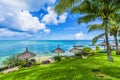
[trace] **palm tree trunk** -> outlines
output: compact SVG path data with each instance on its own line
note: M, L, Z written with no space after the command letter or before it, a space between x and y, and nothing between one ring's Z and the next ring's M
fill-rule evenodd
M106 40L105 38L106 42L107 50L108 57L108 61L112 62L113 61L113 57L112 59L110 48L108 36L108 28L107 24L108 22L108 18L104 18L105 28L105 36Z
M116 55L120 55L118 50L118 46L117 35L114 35L115 42L116 50Z

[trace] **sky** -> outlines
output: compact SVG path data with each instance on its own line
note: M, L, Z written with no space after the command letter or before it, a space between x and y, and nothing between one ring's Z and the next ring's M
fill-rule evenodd
M69 11L65 12L61 15L58 15L54 10L55 5L57 4L58 0L0 0L0 40L89 40L101 33L100 31L96 31L94 32L88 33L88 25L95 23L99 23L102 21L97 20L93 22L87 23L89 24L84 23L78 24L77 22L77 18L78 18L82 15L80 14L70 14Z

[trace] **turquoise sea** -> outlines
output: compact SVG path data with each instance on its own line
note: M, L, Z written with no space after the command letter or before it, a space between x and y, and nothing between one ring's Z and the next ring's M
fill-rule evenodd
M54 54L52 52L57 46L59 44L61 48L67 52L69 52L70 48L74 45L80 45L89 46L93 48L95 48L95 46L90 46L91 42L91 40L35 40L29 41L25 40L27 41L19 40L1 40L0 43L0 62L5 59L5 58L14 54L19 54L25 51L25 48L28 47L30 51L36 53L34 54L41 56L50 55ZM98 43L99 43L103 41L98 41Z

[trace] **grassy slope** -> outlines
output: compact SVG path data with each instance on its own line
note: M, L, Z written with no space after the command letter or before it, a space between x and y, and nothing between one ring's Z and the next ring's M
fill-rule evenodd
M114 61L115 62L108 62L106 58L107 58L106 54L98 54L96 55L91 57L85 60L81 59L67 59L60 61L62 62L57 62L52 64L44 65L35 66L28 68L20 69L19 71L11 72L7 74L0 74L0 80L104 80L102 79L109 80L120 80L120 56L117 56L113 55ZM98 72L94 72L91 70L96 69L96 68L101 70Z

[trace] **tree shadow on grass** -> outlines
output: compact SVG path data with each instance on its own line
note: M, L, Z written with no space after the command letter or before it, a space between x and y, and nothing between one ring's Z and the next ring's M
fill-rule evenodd
M94 80L98 79L94 76L93 75L91 71L91 70L92 69L87 66L83 66L81 67L76 67L78 68L75 67L61 68L52 69L48 71L42 72L42 74L36 75L39 77L36 77L36 80L38 79L53 80L89 80L96 79Z
M100 70L101 68L101 73L105 74L112 77L120 79L120 67L101 67Z

